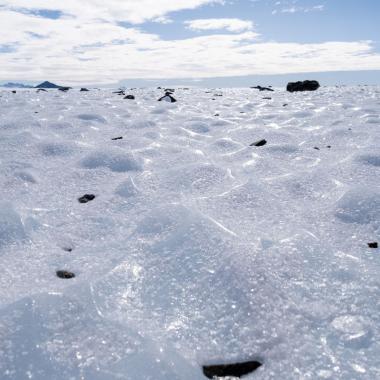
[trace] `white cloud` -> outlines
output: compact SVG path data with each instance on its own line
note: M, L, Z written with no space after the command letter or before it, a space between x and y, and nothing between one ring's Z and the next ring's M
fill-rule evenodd
M241 32L247 30L252 30L254 25L252 21L238 19L236 18L211 18L209 19L199 19L186 21L185 23L189 29L201 31L210 30L221 30L223 29L232 32Z
M265 43L256 41L257 35L252 29L242 32L204 35L186 39L164 40L157 35L142 31L142 26L125 28L118 24L122 17L112 16L112 1L108 11L101 17L103 5L98 9L94 6L95 1L86 0L91 6L87 12L80 13L68 12L70 16L55 20L38 17L8 9L0 8L0 45L14 47L14 51L7 49L7 53L0 53L0 80L24 80L38 81L47 79L67 84L114 83L121 79L136 78L148 79L157 78L197 78L250 75L257 74L274 74L317 71L372 70L380 70L380 55L373 52L371 41L343 42L329 42L317 44L285 43ZM149 12L140 12L138 6L130 17L135 20L154 19L168 16L162 8ZM38 0L12 0L12 4L25 7L32 2L33 8L46 7L46 1ZM85 0L77 1L66 0L62 3L55 0L48 0L55 5L64 4L59 10L64 11L78 3L83 4ZM183 2L181 6L190 6L191 1ZM191 4L204 4L207 2L199 0ZM139 4L148 2L139 0ZM125 2L131 6L131 0Z

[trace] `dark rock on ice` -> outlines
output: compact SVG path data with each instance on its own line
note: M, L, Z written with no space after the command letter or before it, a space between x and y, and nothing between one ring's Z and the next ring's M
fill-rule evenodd
M256 86L250 88L254 89L258 89L260 91L274 91L274 90L268 87Z
M81 87L80 92L87 92L90 91L86 88L82 88Z
M75 277L75 274L71 272L64 270L60 270L56 271L57 278L58 277L62 279L70 279Z
M263 146L267 144L267 141L265 139L261 139L263 140L260 140L251 144L250 145L250 146L254 146L258 147Z
M175 91L175 89L171 89L169 89L171 88L165 89L165 93L166 92L174 93Z
M115 94L121 95L125 95L125 92L123 90L119 90L119 91L112 92Z
M269 97L263 97L264 100L270 100L273 98Z
M85 194L85 195L79 198L78 199L79 203L86 203L95 199L95 195L91 194Z
M72 88L70 87L59 87L58 90L64 92L66 92Z
M371 248L377 249L378 247L378 243L376 242L370 242L369 244L368 242L368 247Z
M63 250L67 252L72 252L73 250L73 248L69 247L63 247Z
M135 99L135 96L133 95L128 95L124 97L124 99L128 99L133 100Z
M110 139L115 141L116 140L120 140L124 138L121 136L119 137L117 137Z
M288 103L284 103L283 106L284 107L288 106Z
M325 147L329 148L327 149L330 149L332 147L329 145Z
M42 92L47 92L47 90L43 88L39 88L37 91L37 93Z
M314 147L315 150L320 150L319 147Z
M164 101L173 103L178 101L172 96L170 92L166 92L164 96L158 99L158 101Z
M310 81L308 80L304 80L306 81L290 82L289 82L287 86L287 90L288 92L307 91L313 91L317 90L320 86L319 82L314 80Z
M12 94L13 92L15 95L16 91L17 90L12 90Z
M213 365L207 366L203 366L203 372L206 377L210 379L222 377L235 377L239 378L252 372L256 370L263 365L261 362L255 361L248 361L248 362L229 364Z

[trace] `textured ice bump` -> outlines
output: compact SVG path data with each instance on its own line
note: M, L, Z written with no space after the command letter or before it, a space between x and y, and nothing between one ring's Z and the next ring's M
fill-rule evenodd
M15 210L11 204L7 202L0 202L0 249L7 245L14 243L20 242L26 238L24 227L19 214Z

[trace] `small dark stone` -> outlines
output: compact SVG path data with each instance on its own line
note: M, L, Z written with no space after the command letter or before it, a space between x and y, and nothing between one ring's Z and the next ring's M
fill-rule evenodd
M173 103L178 101L171 95L171 92L166 92L164 96L158 99L158 101L167 101Z
M259 86L255 86L253 87L249 87L253 89L258 89L260 91L274 91L274 90L270 88L268 88L272 86L266 87Z
M87 92L90 91L86 88L82 88L81 87L80 92Z
M219 115L221 114L217 113L213 116L221 116Z
M115 141L116 140L120 140L124 138L121 136L119 137L117 137L110 139Z
M123 90L119 90L119 91L112 92L115 94L121 95L125 95L125 92Z
M248 361L248 362L229 364L203 366L203 372L206 377L210 379L217 377L237 377L239 378L252 372L253 372L263 365L261 362L255 361Z
M172 89L168 88L170 89L165 89L165 93L166 92L174 93L175 91L175 89Z
M288 106L288 103L284 103L283 106L284 107Z
M371 248L377 249L378 247L378 242L370 242L369 244L368 242L368 247Z
M36 114L40 112L36 111L34 113Z
M134 100L135 98L135 96L133 95L128 95L123 98L125 99Z
M12 93L16 94L16 90L13 90Z
M288 92L307 91L313 91L317 90L320 86L319 82L314 80L310 81L311 80L304 80L306 81L290 82L289 82L287 86L287 90Z
M75 277L75 274L71 272L64 270L60 270L56 271L57 278L58 277L62 279L70 279Z
M264 100L270 100L273 98L269 97L263 97Z
M73 248L69 247L63 247L63 250L67 252L72 252Z
M250 145L250 146L254 146L259 147L263 146L267 144L267 141L265 139L261 139L263 140L260 140L251 144Z
M58 90L64 92L66 92L72 88L68 87L59 87Z
M326 146L326 147L330 149L332 147L330 145Z
M85 195L79 198L78 199L79 203L86 203L95 199L95 195L91 194L85 194Z
M320 148L318 147L314 147L315 150L320 150Z
M39 88L37 91L37 93L42 92L47 92L47 90L43 88Z

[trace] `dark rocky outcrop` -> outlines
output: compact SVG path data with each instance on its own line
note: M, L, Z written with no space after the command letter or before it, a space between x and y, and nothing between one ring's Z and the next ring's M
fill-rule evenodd
M164 96L158 99L158 101L166 101L172 103L177 102L177 101L171 94L171 92L166 92Z
M47 90L43 88L39 88L38 90L37 88L37 93L42 92L47 92Z
M57 277L61 278L62 279L70 279L75 277L75 274L71 272L64 270L57 270L56 273Z
M117 137L110 139L114 141L116 140L120 140L124 138L121 136L119 137Z
M59 86L55 84L48 81L46 81L36 86L35 88L55 88L57 89L61 87L62 86Z
M250 146L254 146L259 147L263 146L267 144L267 141L265 139L261 139L263 140L260 140L251 144L250 145Z
M135 96L133 95L128 95L123 98L125 99L134 100L135 98Z
M376 242L370 242L369 244L368 242L368 247L370 248L377 249L378 247L378 243Z
M269 87L255 86L253 87L249 87L252 89L258 89L260 91L269 91L273 92L274 91L273 89Z
M248 361L248 362L229 364L203 366L203 373L207 378L212 379L222 377L235 377L239 378L252 372L258 369L263 364L257 361Z
M87 92L90 91L86 88L82 88L81 87L80 92Z
M95 199L95 195L91 194L85 194L85 195L79 198L78 199L79 203L86 203Z
M59 87L58 90L64 92L66 92L72 88L70 87Z
M112 93L119 95L125 95L125 92L122 90L118 90L120 91L115 91Z
M287 87L287 91L290 92L309 91L313 91L317 90L320 86L321 85L317 82L319 81L311 80L304 80L306 81L290 82L288 83Z

